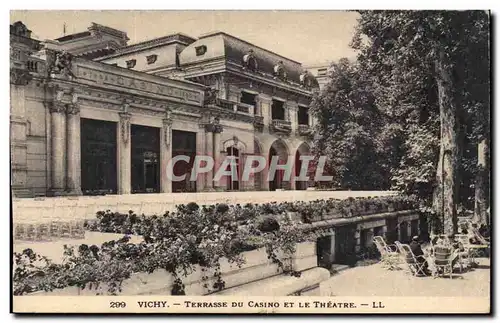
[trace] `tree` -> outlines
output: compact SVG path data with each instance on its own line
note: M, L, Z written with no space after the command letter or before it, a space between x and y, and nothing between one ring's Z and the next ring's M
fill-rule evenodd
M318 156L322 155L327 157L326 171L334 177L332 185L346 189L387 189L389 185L390 163L381 158L383 151L382 147L394 139L389 132L380 133L383 121L375 103L370 81L355 63L350 62L346 59L342 59L337 63L332 65L330 81L323 90L313 101L310 108L312 115L319 121L316 125L316 134L313 146L313 153Z
M484 60L478 65L467 64L472 61L476 62L478 53L483 54L489 39L489 17L487 13L480 11L361 11L356 32L352 46L359 50L358 60L361 69L372 75L372 80L377 83L375 95L379 106L382 110L391 111L394 122L399 122L407 132L407 139L417 134L419 130L412 125L428 125L426 134L420 130L420 139L435 132L431 120L435 115L439 115L439 158L433 161L436 181L432 183L433 209L442 219L444 232L448 234L456 232L458 198L461 179L462 163L467 127L463 124L475 107L483 111L489 110L488 94L484 96L485 89L489 87L489 73L485 73ZM410 167L409 158L403 158L402 166ZM408 185L415 189L419 185ZM428 170L426 177L433 172ZM419 178L421 174L416 174L415 178ZM425 192L429 192L427 184Z

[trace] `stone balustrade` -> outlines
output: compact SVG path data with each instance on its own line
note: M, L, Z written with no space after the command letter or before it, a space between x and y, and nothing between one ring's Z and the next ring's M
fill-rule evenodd
M276 133L284 133L288 134L291 133L292 129L292 126L290 121L278 119L273 119L272 122L271 126L271 130Z

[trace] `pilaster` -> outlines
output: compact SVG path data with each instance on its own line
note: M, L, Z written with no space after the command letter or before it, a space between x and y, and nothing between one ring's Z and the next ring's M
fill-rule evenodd
M221 155L221 135L222 129L214 129L213 134L213 147L214 165L214 169L217 170L219 169L222 163L223 159ZM213 185L215 189L221 189L221 182L218 180L213 180Z
M162 193L168 193L172 192L172 182L167 173L167 166L168 162L172 157L172 146L171 142L172 138L172 125L173 121L171 118L171 114L167 112L167 116L163 120L161 131L160 146L160 165L161 169L160 174L160 187Z
M291 101L287 101L286 104L287 112L289 116L289 120L291 124L292 133L297 133L298 129L298 106L297 102Z
M131 194L131 137L130 124L131 114L127 112L119 112L120 120L118 126L119 128L117 132L118 136L117 140L118 144L119 164L118 168L119 179L118 188L119 194Z
M205 149L204 153L208 156L214 158L214 139L213 132L209 130L211 129L205 128L203 130L206 136L205 137ZM213 182L214 172L214 168L213 166L211 170L206 173L205 178L205 185L204 189L208 191L210 191L214 189ZM215 162L214 165L215 167Z
M205 156L207 156L206 151L206 134L204 128L205 127L200 126L196 134L196 155ZM196 188L197 192L206 190L206 174L199 174L196 179Z
M81 188L81 152L80 129L80 109L75 96L74 102L67 105L66 114L67 112L67 181L66 183L69 194L74 195L82 195Z
M259 94L258 96L258 100L260 103L260 112L263 119L264 129L268 129L266 130L269 131L269 126L271 123L271 110L272 98L268 96L263 94Z
M219 188L219 181L214 181L213 179L221 163L221 157L220 153L221 147L221 134L223 130L223 127L220 123L219 117L208 117L209 119L207 123L202 124L203 129L206 133L205 142L205 153L209 156L213 157L214 161L214 167L210 171L206 173L205 181L205 185L204 189L207 191L211 191L215 189Z
M66 150L67 146L66 129L66 104L58 100L49 103L49 110L51 114L51 171L52 175L51 180L51 188L49 194L54 196L63 195L66 188Z

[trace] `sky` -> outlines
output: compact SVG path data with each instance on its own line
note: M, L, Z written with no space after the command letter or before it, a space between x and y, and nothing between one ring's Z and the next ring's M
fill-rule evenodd
M34 36L40 40L53 39L63 36L63 25L66 24L66 34L84 31L94 22L125 31L130 39L129 44L135 43L179 32L195 37L214 31L222 31L307 65L324 63L338 60L343 57L354 58L356 54L349 46L356 25L357 13L341 11L185 11L82 11L63 11L59 10L45 11L23 10L25 11L10 11L10 23L21 21L32 31Z

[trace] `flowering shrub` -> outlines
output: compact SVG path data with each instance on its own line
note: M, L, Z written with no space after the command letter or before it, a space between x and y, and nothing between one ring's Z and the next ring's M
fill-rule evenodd
M308 223L335 218L350 217L418 208L417 200L411 197L397 195L392 196L369 198L327 199L321 199L308 202L300 201L278 203L274 202L259 204L245 204L242 208L240 204L233 205L221 204L202 206L201 211L204 216L215 216L214 222L234 221L240 224L245 224L258 218L269 215L278 216L277 221L290 213L298 214L302 223ZM149 228L157 216L139 216L131 211L127 214L108 212L97 212L97 222L87 222L87 229L94 231L145 235L145 227ZM177 205L177 213L185 213L189 214L200 209L196 203L189 203L188 205ZM162 217L168 217L170 213L168 212Z
M65 257L62 264L55 264L43 257L38 256L28 249L20 253L15 253L15 295L41 290L47 291L70 286L96 289L97 294L108 293L114 295L120 293L122 282L133 274L142 272L151 273L157 269L164 269L174 277L174 285L171 293L175 295L185 294L182 279L196 270L196 264L201 267L204 286L209 292L217 291L226 287L221 275L220 260L224 258L240 267L245 261L242 251L265 247L269 259L278 265L279 270L298 276L292 269L285 265L284 259L289 258L295 252L296 244L308 240L308 234L302 232L298 224L285 217L275 218L273 230L262 230L262 221L256 218L244 220L236 218L237 208L220 205L199 208L196 204L180 205L176 212L167 213L162 216L138 216L131 212L127 214L113 213L109 211L99 212L97 221L88 224L89 228L103 231L143 235L144 241L138 244L131 244L127 235L120 240L107 242L99 246L88 246L83 244L76 248L65 247ZM214 270L212 284L207 273L210 267ZM103 289L104 284L108 289Z
M45 257L37 255L30 249L14 254L15 263L14 278L14 294L19 295L36 291L49 291L70 286L95 289L98 294L108 293L114 295L121 292L122 282L135 273L151 273L157 269L164 269L174 276L173 295L185 295L182 278L194 272L198 264L201 268L203 283L208 292L218 291L225 288L220 266L220 259L224 258L240 267L245 263L242 252L264 247L270 260L278 265L278 269L297 277L301 274L294 271L286 261L295 252L297 243L312 239L314 233L306 232L300 227L301 223L293 219L292 214L298 214L302 222L306 223L333 218L362 215L415 208L415 200L400 196L339 200L331 199L308 202L294 202L235 205L219 204L199 207L195 202L178 206L175 212L149 216L138 215L131 211L127 215L109 211L98 212L96 220L86 222L86 230L126 234L122 239L91 246L65 247L63 264L55 264ZM144 241L138 244L130 243L128 235L142 235ZM208 276L209 268L214 270L212 283Z

